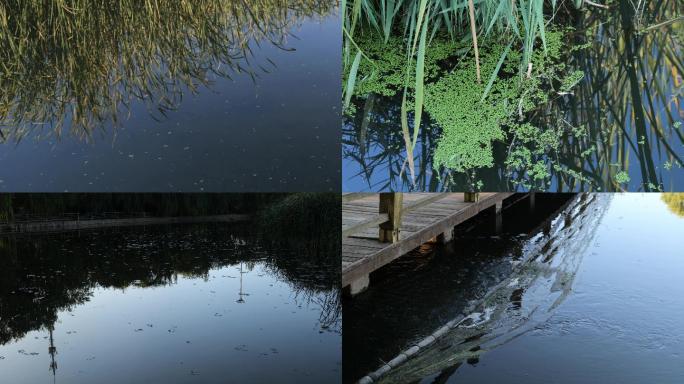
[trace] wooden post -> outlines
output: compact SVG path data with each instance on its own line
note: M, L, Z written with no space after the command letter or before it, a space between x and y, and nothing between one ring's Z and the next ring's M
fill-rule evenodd
M479 193L475 192L465 192L464 195L464 201L467 202L478 202L479 200Z
M502 227L503 223L502 222L503 218L502 213L502 208L503 202L501 201L497 201L495 207L496 233L498 234L502 232Z
M402 211L403 195L402 193L380 193L379 213L387 213L389 218L387 222L380 224L379 229L379 241L385 243L389 242L394 243L399 241Z
M443 244L447 243L453 239L454 228L450 228L449 230L437 236L437 242Z
M349 294L350 296L354 296L366 290L369 286L369 275L366 274L359 278L351 282L349 288Z
M536 197L535 192L530 192L529 195L529 207L530 213L534 212L536 203Z

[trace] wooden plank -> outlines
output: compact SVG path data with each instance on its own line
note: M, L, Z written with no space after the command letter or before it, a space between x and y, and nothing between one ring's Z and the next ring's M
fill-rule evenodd
M344 203L360 199L367 198L367 197L373 195L370 193L343 193L342 196L342 202Z
M377 233L373 226L351 226L343 228L343 235L348 234L343 239L343 264L342 285L347 286L353 281L364 278L370 273L427 242L439 235L451 230L457 225L513 195L513 193L480 193L478 201L470 203L464 201L463 194L455 193L447 194L404 194L403 216L399 239L394 243L382 243L376 239ZM372 202L370 197L365 197L362 205L354 206L356 201L350 203L346 210L343 206L343 222L349 222L344 215L355 217L355 211L368 209L379 206ZM407 212L405 207L414 205L414 210ZM373 224L378 220L369 219ZM378 199L378 194L371 198Z
M345 215L348 214L355 218L357 212L370 212L370 209L378 210L380 205L377 201L373 204L369 201L357 201L352 204L343 204L343 225L342 238L347 237L357 232L363 231L369 228L379 226L389 220L389 215L385 213L375 213L375 216L368 218L353 225L346 225ZM435 194L407 194L403 202L402 209L404 213L410 212L444 198L450 195L445 193L437 193Z

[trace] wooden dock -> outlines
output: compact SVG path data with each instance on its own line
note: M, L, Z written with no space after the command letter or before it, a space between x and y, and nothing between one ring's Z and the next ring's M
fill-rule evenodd
M453 193L388 193L384 194L343 194L342 209L343 226L342 231L342 287L349 287L350 294L354 295L368 288L370 273L431 240L446 241L450 240L455 226L475 216L486 209L495 209L499 218L504 200L514 193L481 193L475 194Z
M212 223L236 223L250 220L252 216L244 214L225 214L223 215L197 216L163 217L141 217L109 219L62 220L58 219L53 220L49 219L11 223L0 223L0 234L28 233L29 232L51 232L90 229L112 227L147 226L152 225L175 224Z

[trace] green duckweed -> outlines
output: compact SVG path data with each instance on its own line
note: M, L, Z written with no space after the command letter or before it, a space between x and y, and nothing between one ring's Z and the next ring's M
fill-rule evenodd
M614 175L614 177L615 181L619 184L622 184L629 183L631 179L626 171L621 171Z
M494 73L508 45L492 37L482 44L480 50L480 64L483 75L483 83L477 83L474 59L468 42L456 42L444 36L437 35L430 42L425 61L425 92L424 107L433 122L440 127L441 135L433 152L433 166L438 172L443 169L466 174L472 189L478 189L483 184L476 177L476 170L495 166L494 143L501 142L509 146L504 165L513 182L528 188L544 189L551 177L551 170L578 179L585 179L582 175L554 164L550 154L558 150L563 132L559 125L541 128L529 121L529 114L549 101L550 96L569 91L584 78L584 72L578 71L568 72L562 59L564 47L563 40L569 30L549 30L546 35L546 51L539 49L534 51L530 76L520 72L521 52L513 50L509 51L495 77L486 98L482 100L490 75ZM409 94L416 83L406 80L406 42L393 36L385 43L372 32L358 37L356 42L372 61L363 60L359 68L357 84L354 91L354 97L365 98L371 93L392 97L408 88ZM585 133L584 127L570 127L578 136ZM412 96L406 99L412 103ZM355 113L352 109L345 113ZM592 153L591 148L585 155Z

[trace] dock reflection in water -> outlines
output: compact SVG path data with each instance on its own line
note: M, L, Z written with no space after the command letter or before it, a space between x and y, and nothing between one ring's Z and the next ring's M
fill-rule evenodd
M25 383L56 382L80 383L163 382L339 382L341 329L337 264L339 260L322 251L324 247L303 242L300 247L271 244L237 226L224 224L157 226L36 235L6 236L1 237L0 270L0 375L4 382Z
M377 285L345 305L345 360L347 348L362 343L376 345L371 335L380 328L378 345L361 363L375 365L365 372L345 370L344 382L353 382L410 346L415 344L449 321L456 320L455 324L445 336L384 376L380 382L394 383L527 382L533 383L678 382L684 374L680 360L684 351L681 333L684 291L680 288L682 261L676 242L684 227L684 198L679 194L635 194L617 195L595 194L573 203L559 214L549 212L551 221L543 220L541 226L512 231L510 226L501 239L488 233L486 222L457 241L453 247L426 253L393 267L395 273L403 273L402 282L386 273L384 286ZM385 309L373 318L362 315L368 307ZM388 326L394 316L402 318L407 326ZM397 338L384 338L389 331L398 334ZM392 288L404 293L392 295ZM442 272L436 277L438 263Z

